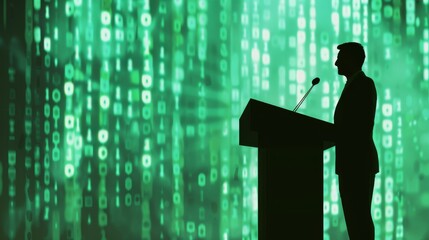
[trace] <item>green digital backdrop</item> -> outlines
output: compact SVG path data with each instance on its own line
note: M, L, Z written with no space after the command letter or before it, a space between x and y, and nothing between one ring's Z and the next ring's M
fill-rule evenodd
M258 193L257 149L238 145L239 119L250 97L291 110L310 87L312 78L321 78L298 112L332 123L336 104L344 86L345 78L337 75L335 64L339 43L357 41L363 45L367 56L362 70L374 80L378 94L374 137L380 160L380 172L376 177L372 207L377 239L429 239L429 0L180 0L19 0L3 0L0 15L1 126L0 139L0 239L257 239ZM324 217L324 239L348 239L334 167L335 159L334 148L324 152ZM288 236L288 216L284 216L284 235L278 239L298 239ZM295 194L286 188L277 190L283 194Z

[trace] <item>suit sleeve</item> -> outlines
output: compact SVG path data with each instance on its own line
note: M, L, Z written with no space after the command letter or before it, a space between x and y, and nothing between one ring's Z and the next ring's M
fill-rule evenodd
M346 139L351 141L355 140L360 141L369 139L372 135L377 97L375 86L372 80L368 78L366 79L361 79L365 81L360 82L351 92L349 101L345 111L344 122L347 126L347 127L342 128L342 133L339 133Z

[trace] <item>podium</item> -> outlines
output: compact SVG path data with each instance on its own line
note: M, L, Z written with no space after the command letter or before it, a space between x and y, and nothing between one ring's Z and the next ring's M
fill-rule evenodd
M333 124L253 99L250 99L239 121L239 145L258 148L258 239L323 239L323 151L333 146L335 137Z

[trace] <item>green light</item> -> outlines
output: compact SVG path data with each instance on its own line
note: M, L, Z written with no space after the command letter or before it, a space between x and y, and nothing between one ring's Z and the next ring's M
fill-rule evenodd
M18 232L15 226L24 226L29 231L37 226L44 233L30 235L34 239L60 239L62 235L77 239L93 238L90 233L102 238L123 239L175 239L257 239L258 153L238 145L239 118L249 98L255 98L291 110L309 87L311 79L318 77L322 80L300 108L301 113L330 122L345 79L337 74L334 64L339 43L350 41L362 42L367 54L363 71L374 79L378 94L378 104L374 134L382 171L377 177L374 189L372 214L376 228L376 239L405 239L428 235L427 227L419 224L411 226L406 222L424 222L423 213L429 203L429 194L422 183L427 177L428 142L429 38L429 1L306 1L222 0L218 1L198 0L151 1L111 0L96 1L84 0L48 1L35 0L19 14L9 6L5 9L4 23L25 35L3 36L0 47L6 51L0 67L5 79L4 116L3 151L8 158L0 168L0 192L5 202L2 219L11 234L23 239L27 231ZM333 174L336 153L327 150L324 155L324 239L342 239L346 228L338 191L337 175ZM125 229L117 235L112 234L119 228Z

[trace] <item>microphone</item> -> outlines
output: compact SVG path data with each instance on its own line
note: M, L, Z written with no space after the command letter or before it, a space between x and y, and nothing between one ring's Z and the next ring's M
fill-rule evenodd
M320 82L320 78L317 77L312 80L312 85L311 87L303 97L298 104L294 109L293 112L296 112L309 93L315 85L316 85Z

